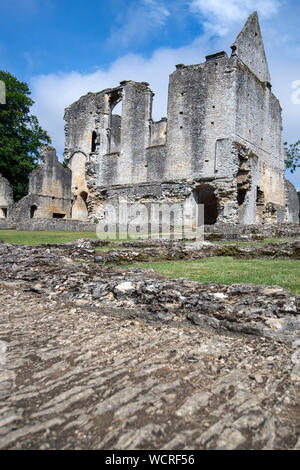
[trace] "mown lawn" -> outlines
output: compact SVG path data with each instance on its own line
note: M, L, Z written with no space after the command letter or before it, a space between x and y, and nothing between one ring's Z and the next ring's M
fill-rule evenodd
M189 280L207 283L215 282L230 285L240 283L249 283L267 285L277 285L300 295L300 261L288 259L272 260L265 258L259 259L243 260L230 257L215 257L201 260L179 261L174 261L142 263L131 265L130 267L152 268L160 274L170 278L186 278Z
M23 245L37 245L43 243L47 243L54 244L67 242L82 238L92 238L96 240L97 236L95 232L67 232L59 231L55 232L37 231L28 231L6 230L0 230L0 239L6 243L16 244Z

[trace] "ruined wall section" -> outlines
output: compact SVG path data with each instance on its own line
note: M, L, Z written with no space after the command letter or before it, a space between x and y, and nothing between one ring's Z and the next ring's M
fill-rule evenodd
M231 47L232 49L232 56L237 56L255 75L262 83L267 83L271 81L265 50L257 12L250 15L243 29L240 33Z
M0 219L7 219L12 217L13 213L14 206L13 193L8 180L2 176L1 172L0 174Z
M72 175L70 170L64 167L58 160L55 149L51 147L44 146L41 150L41 163L39 167L31 173L29 181L29 193L15 206L14 216L16 219L31 218L70 218L73 199L71 188Z
M181 65L177 66L177 70L170 76L168 112L167 155L165 178L190 178L215 177L219 171L218 176L223 176L220 171L222 167L216 170L216 164L215 157L217 140L230 137L234 122L234 117L233 113L235 100L232 70L232 63L225 53L220 53L213 56L208 56L206 63L186 67ZM232 176L227 174L226 178Z
M51 197L71 199L72 198L71 187L71 171L65 168L58 160L55 149L51 147L41 147L40 159L41 163L39 167L31 173L29 181L29 189L28 194L32 194Z
M117 171L118 176L117 179L119 184L129 184L147 181L147 165L146 148L149 147L150 139L150 129L149 127L152 116L152 101L153 93L148 87L148 83L139 83L128 81L124 83L123 94L122 119L121 132L121 147L119 163Z
M289 180L285 179L285 186L286 208L286 222L295 223L299 223L299 200L296 188L294 186Z
M265 204L269 203L279 207L284 207L285 203L284 188L285 157L282 136L282 127L281 108L278 100L273 94L269 85L260 81L245 65L240 62L238 58L233 58L235 62L236 88L236 101L235 118L234 137L236 141L248 147L253 154L257 155L258 159L257 178L257 186L259 191L263 192Z
M95 130L97 133L97 124L99 109L101 106L101 93L88 93L87 95L83 96L77 101L65 109L65 113L64 118L66 122L65 127L65 150L64 155L67 160L70 160L75 152L82 152L87 158L92 152L92 135Z
M75 197L74 208L73 206L72 217L77 220L86 220L88 216L88 206L93 199L97 187L98 177L98 155L100 144L99 116L104 107L102 93L88 93L70 106L66 108L64 118L66 122L65 127L65 149L64 156L68 163L69 167L72 171L72 191Z
M167 128L167 118L162 118L159 122L154 122L150 121L150 139L149 146L146 150L147 168L147 176L146 180L149 182L161 181L165 173L166 154L167 150L166 146Z

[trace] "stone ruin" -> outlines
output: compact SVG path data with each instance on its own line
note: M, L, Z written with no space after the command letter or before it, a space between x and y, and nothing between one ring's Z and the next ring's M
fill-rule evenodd
M40 157L41 163L39 167L31 173L29 181L29 189L28 194L16 204L14 214L15 218L20 219L32 219L37 218L46 219L50 218L63 219L70 219L72 216L72 206L74 197L71 191L71 186L72 174L70 169L64 167L59 161L54 148L44 146L41 150L41 155Z
M70 170L64 168L57 160L54 149L48 150L40 168L31 175L29 194L15 208L16 217L39 218L62 218L93 222L100 210L105 210L106 203L117 204L119 198L130 203L140 202L148 204L152 202L187 204L204 204L204 224L209 225L224 223L247 225L298 222L299 203L295 187L285 179L285 155L282 134L282 120L280 103L272 92L271 80L257 13L255 11L248 19L244 28L231 47L231 58L224 51L206 57L206 62L196 65L177 65L175 71L170 75L167 117L155 123L152 118L153 93L146 82L122 81L120 86L85 95L65 110L65 158ZM122 102L122 116L113 114L114 108Z
M10 218L13 214L13 208L14 204L13 199L13 193L11 189L10 185L7 179L3 177L0 172L0 219L5 219Z

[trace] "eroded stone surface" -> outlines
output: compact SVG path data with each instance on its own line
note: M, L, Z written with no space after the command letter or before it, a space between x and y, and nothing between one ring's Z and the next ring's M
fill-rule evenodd
M0 244L1 273L0 356L0 448L6 449L297 449L299 432L299 360L300 354L299 323L299 297L278 287L206 285L180 280L167 280L150 271L135 269L127 272L121 267L107 267L99 263L76 263L71 258L95 256L90 243L79 242L58 247L16 247Z

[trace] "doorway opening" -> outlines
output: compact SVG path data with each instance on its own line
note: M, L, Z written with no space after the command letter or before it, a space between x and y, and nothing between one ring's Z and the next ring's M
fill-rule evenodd
M193 195L195 200L197 204L201 204L204 205L204 225L214 225L217 221L219 209L218 211L218 201L214 191L213 187L205 184L193 191ZM201 221L199 219L199 214L197 222L198 226L201 225Z

